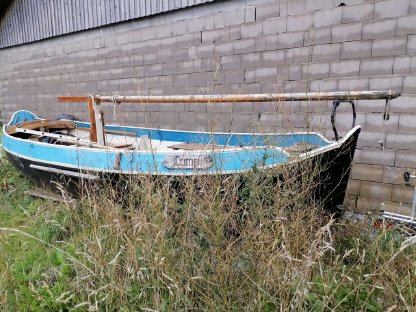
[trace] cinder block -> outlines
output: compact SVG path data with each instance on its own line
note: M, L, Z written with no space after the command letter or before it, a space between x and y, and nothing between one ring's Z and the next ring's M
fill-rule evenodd
M277 66L277 73L278 71L277 79L275 80L280 81L285 81L289 80L289 72L290 66L288 65L281 65Z
M168 37L172 35L172 24L168 23L167 24L161 25L159 25L156 29L156 36L157 38L161 38Z
M323 44L330 43L332 39L332 29L331 27L327 27L325 28L320 28L318 29L314 28L309 30L304 33L304 45L306 46Z
M391 75L393 71L393 57L387 57L385 58L379 58L365 59L361 60L360 71L360 75L363 76L387 75Z
M256 7L256 16L257 20L262 20L269 19L274 17L278 17L280 14L280 9L279 2L270 2L272 3L261 4L257 6Z
M304 0L284 0L283 2L282 0L281 7L286 1L287 5L287 11L286 11L288 15L295 15L300 14L306 11L306 1Z
M323 10L315 11L314 16L314 26L317 28L341 24L342 16L342 7L338 7L330 10Z
M383 136L381 129L377 131L372 131L368 130L361 132L360 136L358 140L358 146L361 147L380 147L380 143L379 142L380 140Z
M266 38L266 45L265 50L277 50L279 47L279 35L268 35ZM258 48L257 45L256 43L256 48ZM256 40L258 39L257 37Z
M223 70L236 69L240 68L241 66L241 56L239 55L232 55L230 56L223 56L220 61L221 63L221 67Z
M279 33L286 32L287 28L287 22L286 17L278 17L269 19L263 21L263 34L266 35L276 34Z
M174 37L169 37L161 39L161 48L164 49L172 49L176 47L176 38ZM141 44L140 41L139 43Z
M259 52L264 51L267 49L267 37L271 37L269 36L265 37L263 36L259 36L255 38L255 52Z
M411 73L411 57L409 56L397 56L399 57L394 57L393 68L393 74L397 75L398 74L407 74Z
M195 112L180 112L179 115L179 122L184 125L195 125L196 115L195 117Z
M233 53L233 46L234 46L233 42L226 42L224 43L215 43L215 55L217 56L232 55Z
M314 20L314 16L311 12L311 14L305 14L301 15L289 16L287 18L287 31L304 31L312 27Z
M277 79L277 68L273 68L269 67L270 68L261 68L255 69L255 77L256 81L276 81Z
M413 76L408 76L404 77L403 86L403 93L408 93L412 94L416 93L416 76L412 75Z
M236 25L238 26L231 26L230 29L230 40L237 40L241 39L241 29L240 25Z
M372 41L373 40L368 40L364 41L360 41L344 42L341 45L341 59L349 59L362 58L371 57Z
M378 40L374 40L373 42L372 51L372 55L373 57L384 56L394 56L406 54L406 50L407 38L397 37L395 38L384 39Z
M329 63L310 63L312 64L307 64L303 65L302 74L302 79L306 80L313 79L324 79L329 77L329 70L330 66Z
M257 22L253 23L250 23L241 25L241 38L247 38L254 37L262 35L263 31L263 23L261 22Z
M365 129L368 130L376 130L380 131L382 129L383 125L383 114L379 114L374 113L370 114L366 114L366 122ZM390 118L385 124L385 129L388 131L398 131L399 116L397 115L390 114Z
M265 85L262 83L245 83L241 84L232 84L231 87L231 93L234 94L255 94L262 93L262 85Z
M250 54L245 54L241 55L241 67L244 68L253 68L262 67L263 63L263 54L261 53L248 53ZM270 66L268 65L264 65L265 67Z
M162 64L151 64L153 65L149 65L148 68L147 75L150 76L157 76L162 75Z
M397 76L395 77L370 77L370 90L391 90L396 91L400 93L403 85L403 77L401 76Z
M414 114L415 112L415 106L416 96L408 95L404 95L395 99L391 100L390 108L390 112L393 113L407 113Z
M289 66L289 80L301 80L302 78L302 65L292 64L290 65Z
M358 164L354 164L352 167L351 174L351 178L353 179L365 181L380 182L384 181L383 180L383 166L377 165Z
M273 51L268 51L263 53L263 66L268 67L276 66L285 64L286 54L285 56L285 51L281 50L275 50Z
M329 44L319 45L313 46L312 51L312 60L315 62L322 62L326 61L339 60L340 56L341 44L337 43L333 44Z
M332 31L332 42L340 42L357 40L361 40L362 28L363 27L361 22L356 22L358 23L353 23L338 25L333 26Z
M366 213L370 212L379 211L381 206L381 203L379 199L370 198L366 197L358 196L357 205L357 209L359 212Z
M392 188L392 200L394 201L407 203L411 204L413 200L414 187L402 185L393 185Z
M387 137L386 144L389 148L404 149L408 149L415 150L416 148L416 136L414 133L408 132L398 132L394 133L387 133Z
M197 54L199 58L203 58L212 57L214 56L214 44L208 44L210 45L206 45L198 46L197 49Z
M360 196L384 201L385 200L391 200L392 198L392 185L380 183L364 181L361 181Z
M408 168L398 168L386 166L384 167L383 178L383 183L402 185L404 184L404 174L405 172L411 170Z
M410 1L410 11L409 13L411 14L416 13L416 3L414 1Z
M312 54L312 47L302 47L298 48L290 49L286 50L286 63L309 63L311 62Z
M377 2L375 3L375 7L374 18L377 19L392 17L396 17L406 15L409 13L410 5L409 0L389 0L387 1L383 1Z
M289 48L299 47L303 45L303 33L301 32L292 32L288 33L283 33L279 34L279 47L280 49Z
M348 23L368 20L372 20L374 15L374 3L362 3L364 4L356 5L347 5L342 7L342 23Z
M256 81L255 78L255 69L246 69L245 72L245 82L248 83L252 83Z
M338 90L341 91L363 91L368 90L369 86L369 79L367 78L349 78L345 79L340 79L338 82Z
M396 153L395 167L402 167L416 169L416 155L414 151L412 150L399 150Z
M199 18L193 18L188 20L188 29L192 30L193 31L200 31L210 29L209 27L207 28L205 24L205 18L201 17Z
M252 113L253 111L254 103L252 102L243 102L239 103L232 103L232 112L234 113L238 113L245 112Z
M231 70L225 71L225 83L229 84L238 83L243 83L244 81L244 70L240 69L233 69L235 70Z
M406 16L398 17L397 22L397 26L396 35L401 36L399 35L413 34L415 33L416 25L416 15L410 15Z
M363 23L363 31L362 38L363 40L370 39L375 39L392 37L395 35L396 31L396 19L384 19L382 20L378 20L366 22Z
M412 205L401 202L389 201L384 201L381 206L381 210L409 216L411 215L411 206Z
M183 61L188 60L188 48L182 48L178 49L175 49L174 53L173 54L173 61Z
M308 83L305 81L288 81L284 83L284 89L286 92L290 92L294 93L299 92L306 92L308 89Z
M260 115L260 119L259 121L262 126L275 126L282 127L282 122L283 118L281 115L274 113L265 113L263 112L258 115Z
M310 11L323 10L331 9L334 7L334 3L332 1L322 0L306 0L306 11Z
M250 38L248 39L244 39L238 40L233 42L234 47L234 54L239 54L255 52L255 40L254 38Z
M407 50L407 54L411 55L416 54L416 35L409 35L408 37Z
M216 42L220 42L229 40L229 30L228 26L223 28L212 30L206 30L202 31L202 43L207 44Z
M347 77L357 76L359 72L360 65L360 61L358 60L350 60L346 61L332 62L330 66L330 77L334 78Z
M416 114L400 114L399 121L399 131L416 132Z
M324 80L314 80L310 82L310 91L313 92L328 92L332 91L337 90L338 82L337 80L331 79L326 79Z
M361 184L359 180L355 180L350 178L348 182L347 189L347 194L352 195L359 195L360 188Z
M240 25L244 23L245 19L245 9L241 8L243 9L239 9L224 13L224 26Z
M245 12L245 22L248 23L254 22L256 19L256 7L252 6L248 6L250 7L246 7Z
M188 21L186 20L183 20L179 21L175 21L171 23L172 33L173 36L178 35L189 33L188 26ZM159 27L154 27L156 28L160 27L158 26Z

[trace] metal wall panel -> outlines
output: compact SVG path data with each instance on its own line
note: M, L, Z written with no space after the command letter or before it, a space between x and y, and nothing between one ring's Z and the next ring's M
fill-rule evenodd
M27 43L74 32L93 28L165 12L179 9L203 3L211 2L216 0L18 0L14 0L0 18L0 49L11 46Z

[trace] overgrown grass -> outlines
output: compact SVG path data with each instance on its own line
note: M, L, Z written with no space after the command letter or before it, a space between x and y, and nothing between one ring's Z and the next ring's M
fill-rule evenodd
M299 180L278 185L257 172L245 178L243 187L240 179L197 178L183 183L180 187L168 179L136 178L128 182L128 187L122 192L116 192L111 188L86 188L79 204L75 206L34 199L25 195L24 191L32 186L3 159L0 163L0 310L5 311L164 311L274 311L278 310L345 311L414 311L416 307L416 249L414 240L410 240L397 230L376 229L367 221L352 222L340 221L336 222L326 215L310 200L306 180L302 191L295 187ZM311 174L304 170L307 180Z

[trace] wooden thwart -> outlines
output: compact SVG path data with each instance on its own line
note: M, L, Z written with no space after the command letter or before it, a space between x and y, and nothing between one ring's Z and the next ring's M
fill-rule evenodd
M8 134L12 135L16 133L22 131L18 131L18 129L36 130L44 128L51 129L74 129L76 126L74 122L70 121L42 121L36 120L38 121L23 122L16 125L18 126L9 126L7 129Z

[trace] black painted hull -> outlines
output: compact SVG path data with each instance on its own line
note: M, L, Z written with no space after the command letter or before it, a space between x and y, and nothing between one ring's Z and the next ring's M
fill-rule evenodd
M348 182L352 162L360 130L359 127L349 138L338 147L318 154L291 164L288 166L293 166L293 175L300 175L303 167L303 162L309 162L315 167L319 167L319 172L316 176L316 185L311 193L315 200L321 203L325 209L331 212L338 213L342 207ZM75 195L78 195L80 190L85 184L81 183L80 179L73 176L80 173L77 169L53 165L26 159L6 152L7 157L12 164L23 173L23 175L32 180L39 186L55 189L59 186L63 186L66 190ZM102 179L108 181L116 185L120 179L124 175L120 174L101 174L94 172ZM74 173L70 175L36 169L36 166L46 166L56 171L62 171ZM180 176L177 181L186 179L194 176ZM281 181L281 178L277 176L275 181ZM231 174L221 175L225 178ZM235 174L244 175L244 172ZM263 169L267 174L268 169ZM177 184L180 189L180 182ZM144 174L148 176L151 174Z

